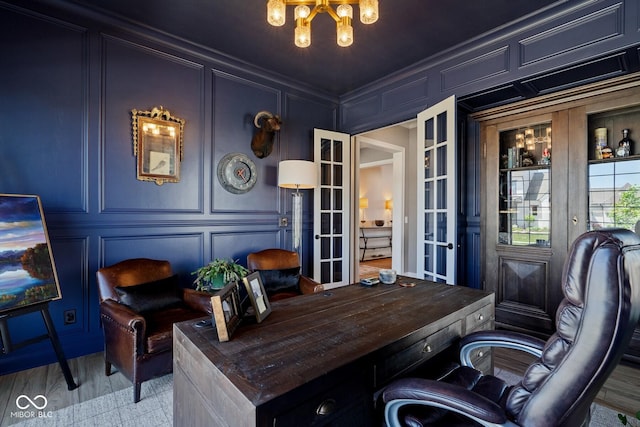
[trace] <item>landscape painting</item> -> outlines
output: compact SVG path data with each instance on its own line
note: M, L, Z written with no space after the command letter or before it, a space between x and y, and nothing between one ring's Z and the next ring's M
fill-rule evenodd
M38 196L30 195L16 195L0 194L0 314L12 310L61 298L60 290L47 232L40 200Z

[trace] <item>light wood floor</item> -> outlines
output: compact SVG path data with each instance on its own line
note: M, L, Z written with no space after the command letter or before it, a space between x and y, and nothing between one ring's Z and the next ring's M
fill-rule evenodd
M132 384L119 373L115 373L108 377L104 375L102 352L69 360L70 369L79 387L69 392L58 363L0 376L0 427L8 426L20 420L10 418L10 411L16 411L15 398L23 393L28 396L45 395L48 400L47 410L56 410L127 388L131 389ZM617 411L627 414L635 414L640 408L640 369L623 365L619 365L599 393L596 402ZM505 369L521 375L532 359L528 355L510 350L496 349L495 368Z
M625 364L619 364L599 392L595 400L596 403L606 406L616 411L629 415L633 415L640 410L640 368L632 367ZM505 349L495 349L494 367L504 369L522 375L524 371L533 360L533 356L518 351Z

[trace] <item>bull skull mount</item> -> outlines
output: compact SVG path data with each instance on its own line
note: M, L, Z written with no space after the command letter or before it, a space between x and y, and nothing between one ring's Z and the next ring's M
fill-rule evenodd
M279 131L282 123L280 117L267 111L259 111L254 118L254 124L257 129L253 136L251 143L251 148L254 154L259 158L266 158L271 154L273 147L275 133Z

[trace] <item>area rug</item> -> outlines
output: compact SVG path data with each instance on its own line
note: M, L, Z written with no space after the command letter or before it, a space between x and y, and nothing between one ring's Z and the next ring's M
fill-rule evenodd
M45 412L39 417L24 420L10 425L18 427L43 426L52 427L168 427L173 425L173 378L171 374L146 382L142 386L140 403L134 404L132 400L132 388L128 388L68 407L54 411ZM598 404L593 404L591 410L591 420L590 427L613 427L621 424L618 420L618 412ZM508 371L497 369L495 374L508 383L513 384L517 383L520 377Z

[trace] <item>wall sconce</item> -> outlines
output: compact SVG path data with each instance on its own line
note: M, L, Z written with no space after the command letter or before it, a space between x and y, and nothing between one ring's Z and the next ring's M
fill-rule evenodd
M359 200L359 207L361 210L361 223L364 223L365 221L365 213L364 211L367 207L368 209L368 198L361 197Z
M385 200L385 208L386 210L390 210L393 209L393 204L392 200Z

